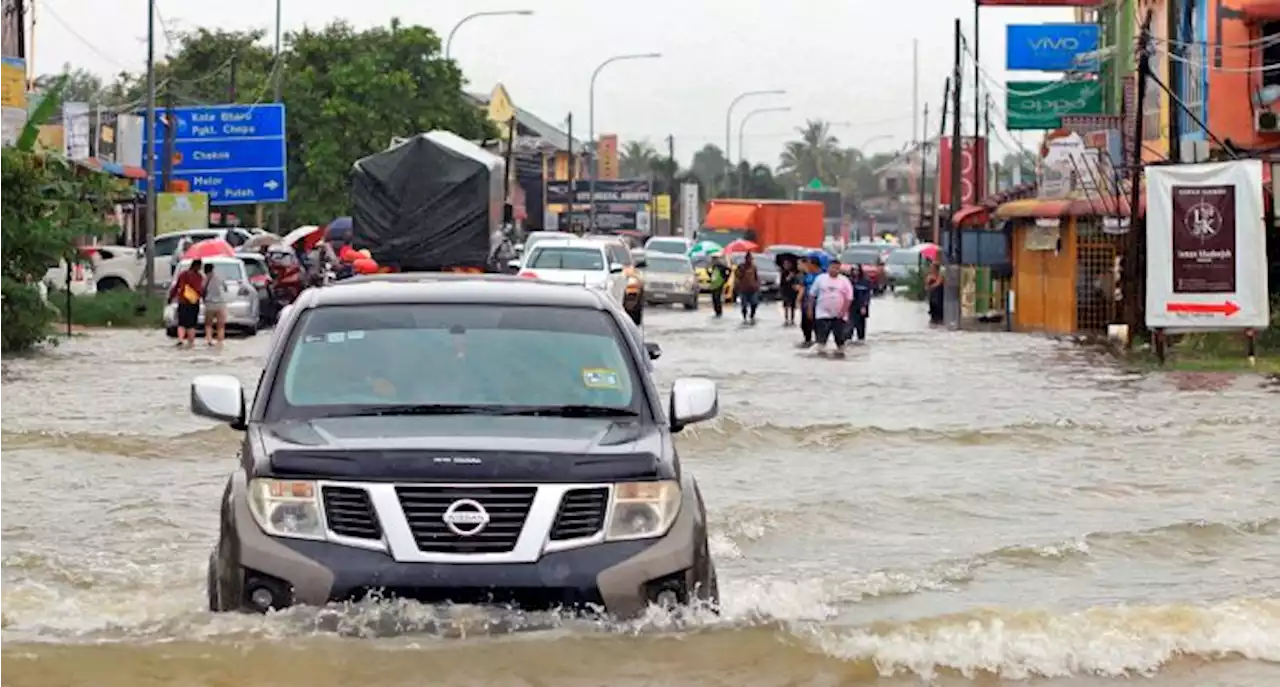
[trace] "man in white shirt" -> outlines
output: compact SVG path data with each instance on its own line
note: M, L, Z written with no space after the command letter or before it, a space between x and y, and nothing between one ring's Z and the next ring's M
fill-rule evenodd
M853 285L840 271L840 264L838 260L832 260L826 273L819 276L813 287L815 295L815 334L819 355L824 354L827 340L831 336L835 339L836 355L841 356L848 337L847 320L854 295Z

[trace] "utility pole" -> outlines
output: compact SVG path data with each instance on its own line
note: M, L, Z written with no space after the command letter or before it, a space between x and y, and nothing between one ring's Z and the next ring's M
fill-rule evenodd
M238 52L232 55L230 62L230 79L228 95L228 102L232 103L236 102L237 92L238 62Z
M922 130L919 126L917 119L920 113L919 96L919 71L918 67L919 47L919 39L913 39L912 68L912 125L913 137L918 134L922 136L913 143L920 144L924 141ZM927 113L927 103L925 107Z
M948 268L945 277L945 296L944 311L946 321L959 326L961 312L959 302L962 254L960 243L960 233L953 220L960 209L962 200L962 173L961 160L963 153L961 105L962 87L962 41L961 20L957 18L954 25L954 72L952 94L953 125L950 160L951 172L951 192L948 222L949 243L948 248Z
M574 208L576 196L575 177L577 162L574 152L573 123L573 113L569 112L566 119L568 138L567 186L568 190L567 218L565 224L566 229L573 230Z
M154 0L148 0L147 45L147 107L145 127L145 159L147 177L146 188L146 220L142 223L146 237L144 254L145 258L144 271L147 290L143 301L144 305L155 291L156 283L154 267L155 247L155 230L157 215L155 164L156 91L154 55L155 43L155 7Z
M925 103L923 113L923 124L918 134L920 138L917 149L920 157L919 204L919 218L917 226L917 241L923 234L927 209L926 200L926 194L928 146L927 141L928 117L928 104Z
M991 107L991 98L989 92L985 99L985 105L983 114L984 128L984 145L986 153L984 163L981 170L982 186L980 194L977 190L977 179L975 179L975 198L984 197L992 192L991 176L989 172L991 153L990 139L991 131L990 111ZM974 170L975 176L980 172L975 158Z
M973 46L974 68L974 138L977 139L981 134L981 126L980 122L981 112L981 85L979 55L980 45L980 16L981 0L974 0L974 42ZM975 197L978 191L978 167L975 154L974 174ZM975 142L975 153L977 148Z
M508 123L508 132L505 158L504 191L504 213L503 220L506 230L510 231L514 226L514 209L511 194L511 181L515 174L514 163L514 146L517 124L514 113Z
M163 178L160 192L167 192L172 188L173 178L174 149L176 136L176 118L174 114L174 105L172 87L166 84L165 93L165 118L166 126L163 144L163 152L164 158L162 162Z
M940 207L942 171L941 164L941 156L939 156L938 167L934 185L933 204L931 215L932 219L932 242L941 246L940 225ZM938 139L939 151L946 136L948 121L948 112L950 108L952 99L951 92L951 77L947 77L944 83L944 89Z
M669 212L667 229L668 235L674 235L674 217L677 216L675 212L675 201L678 196L675 186L675 180L677 169L677 165L674 156L674 135L669 134L667 138L668 156L667 183L668 206Z
M281 36L282 8L283 0L276 0L275 5L276 14L275 23L274 57L272 71L274 98L274 102L278 103L282 102L282 83L281 72L283 68L281 56ZM280 203L272 205L272 232L280 236Z
M1139 285L1140 274L1139 265L1138 216L1141 191L1143 125L1146 87L1146 82L1150 74L1150 45L1153 10L1147 9L1138 41L1138 57L1135 102L1135 125L1130 164L1129 226L1125 238L1125 249L1122 265L1125 322L1129 329L1126 346L1131 349L1139 326ZM1163 357L1163 332L1156 336L1157 355Z

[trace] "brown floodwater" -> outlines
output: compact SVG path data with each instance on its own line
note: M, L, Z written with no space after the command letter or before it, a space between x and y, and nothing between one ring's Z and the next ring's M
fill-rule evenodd
M720 618L694 612L678 621L656 610L637 622L612 623L389 602L295 609L265 617L206 612L203 572L216 536L219 493L235 461L236 433L188 415L187 382L194 374L228 370L254 388L268 337L230 341L224 350L177 351L157 332L100 331L72 339L42 355L3 361L3 685L50 687L433 685L635 687L665 685L781 686L1034 684L1056 686L1143 684L1238 687L1280 684L1280 390L1256 376L1126 372L1105 356L1065 343L1012 334L957 333L927 328L919 305L885 298L875 302L869 342L839 362L793 350L795 334L770 308L753 329L700 312L650 311L646 335L665 347L657 371L663 385L684 374L712 377L721 385L721 418L680 435L683 460L698 476L707 500L725 608Z

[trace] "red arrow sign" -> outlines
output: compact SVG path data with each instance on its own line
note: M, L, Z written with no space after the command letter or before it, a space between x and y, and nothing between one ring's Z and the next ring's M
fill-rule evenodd
M1171 302L1166 304L1166 312L1175 313L1217 315L1229 317L1239 312L1241 307L1231 301L1226 301L1222 303L1211 304L1203 303L1179 303Z

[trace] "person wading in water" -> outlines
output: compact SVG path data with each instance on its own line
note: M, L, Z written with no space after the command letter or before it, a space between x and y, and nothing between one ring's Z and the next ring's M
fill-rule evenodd
M760 281L758 271L751 253L746 253L743 263L736 268L734 279L735 285L735 292L741 305L743 323L750 324L756 324L756 314L759 303Z
M206 342L209 346L222 345L225 339L227 308L226 286L222 277L216 273L215 264L209 263L204 265L204 285L203 298L205 306L205 332Z
M201 259L194 259L187 269L176 275L168 294L168 300L177 304L176 314L178 343L179 348L185 344L189 348L194 346L199 317L201 297L204 291L204 280L201 273L202 263Z
M711 257L708 269L710 278L711 300L716 319L722 317L723 313L724 292L731 273L722 256L718 254Z
M943 320L944 298L944 279L940 272L939 265L935 261L931 265L925 281L925 286L928 299L928 310L931 324L941 324Z

